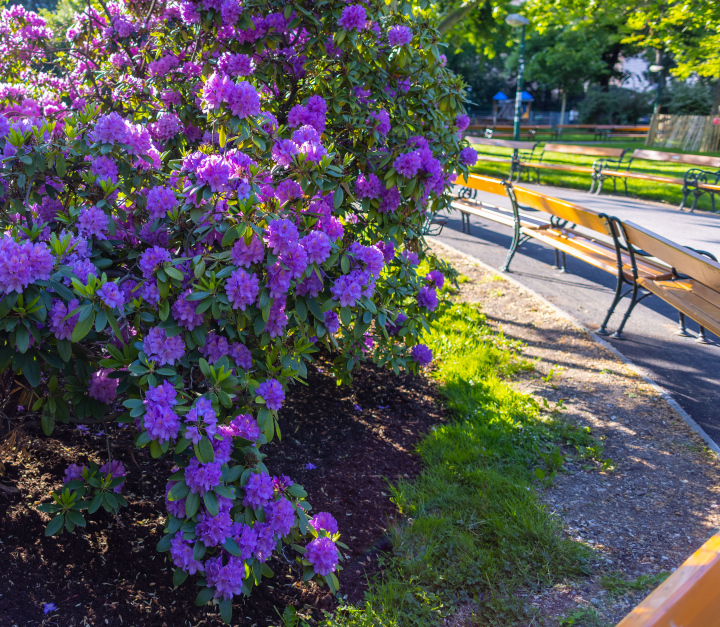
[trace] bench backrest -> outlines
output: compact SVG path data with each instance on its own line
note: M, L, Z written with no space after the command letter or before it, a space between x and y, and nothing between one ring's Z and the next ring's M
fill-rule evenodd
M454 184L464 187L468 187L480 191L508 197L507 196L506 188L501 180L470 174L467 178L458 176Z
M618 159L622 157L626 149L618 148L605 148L593 146L587 146L563 144L553 144L549 143L544 146L544 152L582 155L586 156L599 157L614 158Z
M688 165L705 166L720 168L720 157L714 157L702 155L698 155L674 153L641 149L636 149L632 154L633 159L637 159L662 162L671 162L680 163Z
M500 147L523 150L534 150L537 145L537 142L517 141L507 140L467 136L466 138L470 144Z
M605 219L595 212L566 201L547 196L541 193L514 185L513 189L518 205L525 206L541 211L602 234L609 235L608 228Z
M583 129L581 130L595 129L597 125L589 124L562 124L555 127L561 129Z
M688 276L714 290L720 293L720 264L692 250L666 239L631 222L623 222L628 243L672 266L680 273Z

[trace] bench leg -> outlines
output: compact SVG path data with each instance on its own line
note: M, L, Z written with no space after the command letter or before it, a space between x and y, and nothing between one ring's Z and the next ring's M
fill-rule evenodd
M623 335L622 335L624 327L628 320L634 308L638 301L637 295L638 295L638 284L634 282L632 292L631 302L624 316L620 325L612 337L616 339L624 339Z
M512 260L516 252L519 247L521 238L520 229L517 223L514 228L513 238L504 264L500 269L501 271L508 272L510 271L509 268Z
M679 323L678 328L677 335L685 337L689 337L690 335L686 328L686 323L685 314L679 311Z
M694 196L693 202L689 213L693 213L695 209L698 200L702 192L698 193L699 190L696 190Z
M603 336L611 335L607 329L607 326L618 304L622 297L622 293L623 281L621 276L618 276L614 298L607 312L606 316L597 333Z
M604 177L600 175L598 182L597 189L595 193L599 196L601 194L603 186L604 181Z
M565 253L558 250L554 248L555 262L553 267L563 273L566 272L566 266L565 268L566 260Z
M690 190L684 186L683 191L683 198L681 203L679 207L679 211L684 211L684 209Z
M696 342L702 344L708 344L710 343L706 336L705 329L704 327L700 326L699 329L699 333Z

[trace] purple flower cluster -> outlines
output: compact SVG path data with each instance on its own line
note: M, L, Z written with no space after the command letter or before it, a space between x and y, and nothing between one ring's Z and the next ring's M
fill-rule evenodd
M202 96L203 108L207 111L220 108L223 104L227 105L232 115L242 117L254 116L260 114L260 101L258 93L250 83L242 81L236 84L225 74L221 72L214 72L207 80L203 89Z
M184 127L179 117L173 113L167 113L159 116L157 120L151 127L153 135L160 140L167 141L173 138L180 133L184 131Z
M100 468L101 473L110 475L111 479L124 478L126 475L126 470L122 461L117 460L113 460L108 463L103 464ZM113 493L120 493L124 482L124 481L113 488Z
M291 128L307 125L314 127L321 136L325 128L325 118L327 111L327 103L321 96L313 96L309 98L307 105L296 105L292 107L288 115L288 124Z
M396 317L395 321L387 323L387 330L390 335L397 335L402 328L402 326L408 319L406 314L400 312Z
M366 27L367 19L366 9L360 5L351 5L344 8L338 23L339 27L346 30L362 30Z
M222 555L214 558L208 559L205 565L205 574L208 586L215 587L215 598L231 599L233 596L240 595L242 591L243 582L245 577L245 562L240 558L233 556L228 557L226 565Z
M180 295L172 307L172 313L174 318L178 325L191 331L202 324L203 320L203 315L196 312L198 301L191 301L187 298L192 294L192 290L188 289Z
M356 192L359 199L367 198L374 199L378 198L383 190L384 186L377 175L373 174L369 174L368 176L361 174L356 182Z
M292 503L283 497L276 501L272 501L265 506L266 519L274 534L283 537L289 534L295 523L295 509Z
M430 348L423 344L418 344L413 346L411 350L412 359L417 362L421 366L426 366L430 364L433 359L433 354Z
M227 52L221 55L218 61L217 67L219 71L230 76L247 76L253 74L255 67L254 61L248 55L242 54L235 54Z
M466 130L470 123L470 119L468 115L464 114L459 114L456 119L456 126L459 132L461 133Z
M388 134L391 128L390 118L388 112L382 109L376 113L371 113L370 118L376 121L375 129L380 135L385 136Z
M355 241L349 248L349 253L358 261L362 262L365 266L366 271L373 276L378 276L384 265L384 256L381 250L375 246L364 246Z
M189 542L184 540L182 533L178 533L173 539L171 545L170 553L174 563L178 567L192 575L203 570L203 563L193 558L193 549Z
M388 41L391 47L398 47L411 42L413 37L412 30L408 27L400 25L396 25L391 28L388 33Z
M233 522L229 512L232 505L232 500L223 497L219 497L219 512L217 516L212 516L205 512L198 515L198 523L196 527L196 533L204 544L208 547L218 546L223 544L225 540L233 535Z
M324 323L328 333L332 335L336 333L339 329L340 324L338 315L335 312L329 311L324 313Z
M52 254L44 243L35 244L29 241L19 243L6 237L0 237L0 293L21 292L29 285L39 280L48 280L53 269L54 261Z
M299 234L295 225L287 219L279 219L271 222L267 227L266 240L268 245L274 254L285 254L297 247Z
M113 282L109 282L104 284L98 289L97 294L100 297L104 304L111 308L121 308L125 303L126 298L123 292L119 289L117 284Z
M288 322L288 318L285 312L286 302L286 298L275 298L272 304L265 330L267 331L271 338L282 336L285 328Z
M168 187L157 186L150 189L147 195L147 208L149 212L151 220L155 220L160 219L166 216L168 211L170 211L178 205L178 201L172 189Z
M254 303L259 291L259 282L258 278L255 274L239 269L231 274L227 282L226 289L228 300L234 309L238 309L245 311L246 307Z
M259 385L256 394L264 399L267 407L272 410L279 410L282 406L285 399L285 395L282 385L275 379L268 379Z
M211 402L202 396L196 403L194 407L189 411L185 418L186 429L184 435L185 438L193 442L193 444L198 444L204 435L211 438L217 433L217 420L216 413L213 411Z
M433 284L439 289L443 287L445 279L444 275L441 271L437 270L432 270L426 275L426 279L428 283Z
M176 335L172 337L167 337L165 330L158 327L154 327L149 330L143 344L143 350L150 361L157 361L159 365L174 365L176 361L179 361L185 353L185 345L181 335Z
M462 164L468 166L473 166L477 161L477 151L471 147L466 147L460 151L459 159Z
M419 290L417 301L420 306L425 308L429 311L434 311L438 304L438 298L435 289L428 287L421 287Z
M90 397L107 404L111 403L117 396L116 390L118 385L118 379L107 377L109 371L101 369L93 374L89 385L88 392Z
M234 264L248 268L254 263L258 263L262 261L264 257L264 251L263 244L257 236L253 235L248 245L243 238L235 243L231 252L231 258Z
M98 156L91 159L91 173L95 175L100 181L104 180L113 183L117 182L118 170L116 163L110 157L104 156Z
M168 382L164 382L158 386L150 387L143 402L145 406L145 413L143 417L143 425L151 439L162 442L177 438L181 423L180 418L172 409L177 403L176 397L177 392Z
M50 314L50 329L58 340L70 340L72 333L79 318L79 313L64 321L65 316L79 306L79 301L76 299L72 299L67 306L60 300L54 300Z
M326 512L321 512L313 516L309 521L310 525L317 531L324 530L331 535L333 535L338 532L338 524L335 518L330 514Z
M247 507L249 506L255 509L265 506L274 494L274 488L272 478L266 473L263 472L259 473L253 473L244 487L245 493L245 497L242 504Z
M85 237L95 236L99 240L107 239L105 234L107 231L109 223L109 219L103 210L96 207L81 209L77 224L78 232Z
M69 465L64 474L64 483L75 480L83 480L83 471L87 468L85 465L79 466L73 463Z
M258 440L261 436L261 432L256 420L250 414L240 414L229 423L230 430L229 432L231 435L243 438L252 441Z
M159 246L154 246L154 247L146 250L140 257L139 266L144 278L148 279L152 277L154 273L162 264L171 262L172 258L169 251Z
M192 457L189 464L185 469L185 480L192 493L202 495L206 492L221 484L221 464L217 461L206 463L200 463L196 457Z
M333 542L327 537L317 538L310 542L306 548L305 557L317 573L326 577L330 572L334 572L339 561L339 557L337 548Z

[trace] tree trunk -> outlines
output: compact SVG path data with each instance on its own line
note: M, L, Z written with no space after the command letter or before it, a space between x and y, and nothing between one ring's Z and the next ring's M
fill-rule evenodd
M711 114L712 117L720 117L720 78L719 78L715 88L715 90Z
M459 8L451 12L444 17L438 27L439 32L444 35L449 31L457 24L466 18L472 11L480 6L484 3L484 0L468 0L462 4Z
M562 100L561 105L560 120L559 124L562 125L564 124L564 119L566 107L566 90L562 90Z

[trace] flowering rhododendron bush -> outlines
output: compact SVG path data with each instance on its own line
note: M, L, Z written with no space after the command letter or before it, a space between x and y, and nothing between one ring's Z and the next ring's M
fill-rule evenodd
M327 513L313 514L303 489L286 476L272 476L260 447L280 433L277 415L291 381L306 377L307 365L320 349L331 356L338 382L349 382L353 368L363 360L415 372L432 361L432 352L417 339L438 306L438 290L452 270L428 254L422 238L424 227L447 203L454 172L466 172L476 155L459 140L469 121L462 108L462 83L445 69L435 30L413 18L409 7L367 3L205 0L98 5L79 14L66 35L49 32L42 18L17 6L0 12L0 226L0 367L25 388L29 412L50 436L56 423L120 422L153 457L171 456L177 468L168 479L166 532L157 549L168 552L175 565L174 585L193 575L200 590L196 602L218 604L224 621L230 620L233 595L246 594L272 572L266 563L275 554L302 563L305 579L322 578L336 592L340 557L338 523ZM110 459L102 466L70 466L64 486L42 510L51 514L47 535L71 531L101 507L112 513L128 503L121 494L126 471L120 461Z

